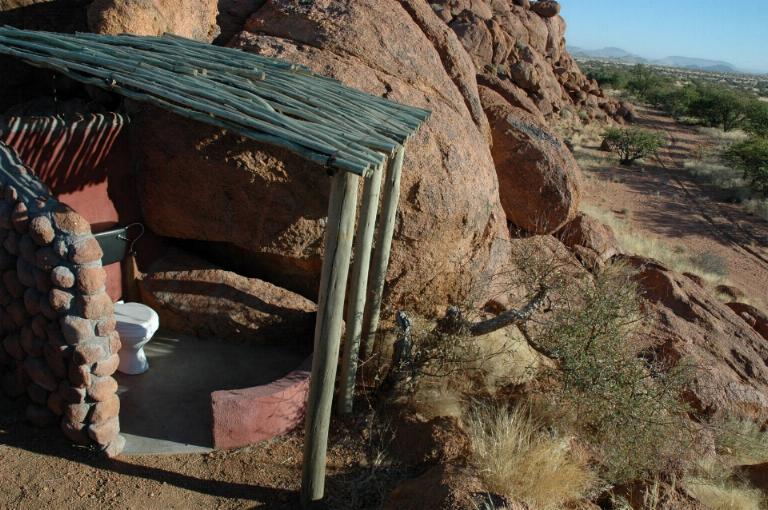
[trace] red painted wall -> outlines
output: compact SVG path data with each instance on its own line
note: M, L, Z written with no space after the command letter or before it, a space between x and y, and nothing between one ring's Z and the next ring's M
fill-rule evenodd
M59 200L70 206L91 223L93 232L98 232L118 224L124 225L141 220L141 216L134 184L126 117L113 113L87 115L73 119L63 119L59 117L17 117L0 120L0 140L15 148L22 159L52 190ZM120 262L105 267L107 274L107 291L113 300L118 300L122 293L122 274Z

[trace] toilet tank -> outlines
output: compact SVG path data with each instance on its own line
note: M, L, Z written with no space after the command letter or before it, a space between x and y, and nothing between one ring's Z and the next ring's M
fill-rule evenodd
M107 266L114 263L122 261L126 254L128 245L127 230L125 227L114 227L107 230L99 231L93 234L100 246L103 252L102 261L102 266ZM94 226L97 231L98 227Z
M102 264L107 274L106 287L107 294L112 298L113 302L119 300L122 295L122 267L120 263L125 256L127 249L127 231L125 227L115 227L113 226L103 230L97 225L92 225L93 234L103 251Z

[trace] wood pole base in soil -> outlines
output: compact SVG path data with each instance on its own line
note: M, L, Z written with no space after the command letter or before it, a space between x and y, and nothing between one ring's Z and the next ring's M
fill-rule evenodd
M302 508L307 509L323 498L326 466L326 459L328 436L340 344L344 304L354 232L358 185L359 177L351 173L339 171L333 176L324 246L324 257L319 294L310 385L305 422L305 436L301 496Z
M364 359L368 359L372 354L380 317L380 310L394 231L397 210L399 201L401 173L405 151L404 147L400 147L393 158L389 162L385 178L381 213L378 221L376 242L371 267L372 272L369 277L368 294L364 316L362 334L364 345Z
M346 316L346 333L342 358L339 393L337 401L337 412L342 415L352 414L359 351L371 258L373 240L381 186L383 166L375 167L373 175L366 179L354 249L354 262L350 284L350 294Z

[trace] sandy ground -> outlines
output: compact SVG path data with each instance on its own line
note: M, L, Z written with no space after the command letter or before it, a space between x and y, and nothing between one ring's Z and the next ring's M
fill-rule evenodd
M727 260L729 283L742 290L754 304L766 304L768 289L768 222L746 212L741 206L727 202L727 193L696 181L683 166L684 161L691 158L698 147L712 147L716 142L693 127L677 124L670 118L648 110L640 109L639 122L641 126L665 131L671 142L659 153L659 157L631 167L617 165L614 157L594 146L582 147L582 151L590 157L601 158L606 164L586 169L584 201L628 220L638 235L647 234L659 238L672 248L683 245L687 254L707 252L713 253Z
M19 404L0 397L0 509L191 509L200 508L223 509L245 508L274 509L298 509L298 490L300 486L302 446L301 433L296 433L249 448L201 454L127 457L109 461L86 449L71 446L56 429L38 430L26 424ZM389 491L393 480L380 470L368 468L362 452L367 451L363 439L350 429L338 425L331 438L326 491L330 499L327 508L366 508Z

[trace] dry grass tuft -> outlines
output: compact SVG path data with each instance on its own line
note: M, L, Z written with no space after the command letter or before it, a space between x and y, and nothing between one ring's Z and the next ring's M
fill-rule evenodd
M724 164L721 154L730 144L744 140L748 136L742 131L738 130L726 133L721 130L712 128L700 128L700 132L705 135L711 140L711 144L702 146L694 158L689 159L684 162L684 167L692 177L699 181L716 187L728 193L728 200L738 203L749 213L768 221L768 199L752 189L749 182L744 179L743 171Z
M747 487L743 487L726 483L714 483L710 481L698 479L691 479L686 482L687 489L703 504L708 508L715 510L761 510L763 507L764 499L759 490Z
M716 510L741 510L764 509L766 501L762 493L744 481L741 475L735 472L735 467L747 464L759 464L768 460L768 432L762 430L758 424L750 420L732 418L713 427L715 443L715 453L703 456L696 461L685 480L685 485L691 494L707 507Z
M742 129L735 129L725 132L720 127L699 127L698 131L709 138L717 141L723 143L737 142L746 139L748 135Z
M476 469L479 477L488 491L516 501L520 501L540 510L559 509L567 502L580 499L596 480L588 466L584 455L573 450L568 440L551 436L523 410L498 407L481 406L467 417L467 428L472 447L470 462Z
M719 479L723 480L730 477L735 466L751 464L759 464L768 461L768 431L763 430L760 425L751 420L733 417L714 427L714 436L717 456L712 461L699 464L699 473L710 479L718 479L718 475L723 475Z
M613 213L582 202L581 210L605 224L611 227L620 245L627 253L645 256L657 260L671 269L680 273L689 272L700 276L706 281L714 285L724 284L728 283L726 262L718 259L716 255L708 252L688 254L683 246L671 247L659 238L643 233L637 232L628 221L618 217Z

